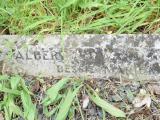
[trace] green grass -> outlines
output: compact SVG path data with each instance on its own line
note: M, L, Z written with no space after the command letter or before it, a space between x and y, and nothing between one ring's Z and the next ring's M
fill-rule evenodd
M105 118L105 112L109 112L112 116L124 118L126 117L126 114L122 111L101 98L99 96L85 81L81 79L71 78L64 78L60 80L56 83L44 91L46 97L42 97L39 105L36 99L36 93L30 91L31 87L30 85L27 85L25 81L21 76L17 75L7 76L9 75L0 75L0 114L4 116L5 120L10 120L17 119L21 117L25 120L37 120L38 116L38 106L43 106L43 113L46 118L51 118L56 117L56 120L66 120L68 116L69 120L73 119L75 116L75 111L79 110L83 119L83 115L81 106L79 102L78 96L80 97L81 90L82 91L86 91L89 96L89 97L93 102L94 103L102 109L104 110L103 115L104 113L104 120Z
M99 34L112 33L156 33L160 32L159 26L160 24L160 0L0 0L0 25L1 31L8 30L10 34L56 34L54 33L68 34L75 33L73 34L95 33Z
M35 120L36 116L36 105L33 104L31 98L30 94L32 93L28 90L28 88L25 84L25 82L23 78L18 75L14 75L11 77L7 75L0 75L0 95L1 93L0 102L0 110L1 114L3 111L5 120L13 120L14 117L19 116L23 117L26 120ZM18 105L20 103L23 105Z

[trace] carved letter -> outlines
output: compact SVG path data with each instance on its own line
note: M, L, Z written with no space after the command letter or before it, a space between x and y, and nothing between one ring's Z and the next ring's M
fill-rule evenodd
M41 59L41 55L39 51L34 51L34 54L35 60L40 60Z
M46 57L48 56L48 51L47 50L43 50L43 58L44 60L48 60L50 59Z
M27 48L26 55L26 60L32 60L32 58L30 58L28 54L29 54L29 52Z
M24 58L20 52L18 49L15 59L24 59Z

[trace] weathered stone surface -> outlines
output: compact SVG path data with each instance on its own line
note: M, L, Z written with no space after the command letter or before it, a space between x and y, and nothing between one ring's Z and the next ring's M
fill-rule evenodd
M109 77L111 76L116 77L125 76L131 79L159 79L160 75L160 35L67 35L63 36L57 35L48 35L41 38L44 41L37 43L32 42L37 38L34 36L7 36L3 35L5 36L0 36L0 47L1 51L0 60L4 60L4 61L6 70L14 72L22 72L30 75L53 76L80 76L103 77ZM14 44L10 46L12 46L13 56L11 60L4 59L7 52L12 51L6 47L11 44Z

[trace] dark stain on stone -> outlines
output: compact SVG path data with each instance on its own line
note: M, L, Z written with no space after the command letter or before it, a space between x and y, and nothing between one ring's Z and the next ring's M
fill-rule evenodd
M154 43L153 39L148 39L150 40L146 40L147 46L151 48L152 47L154 47Z
M63 62L64 58L62 54L62 52L58 51L60 52L56 52L55 55L56 60L60 62Z
M94 47L92 46L98 45L102 42L99 42L103 40L102 39L103 35L99 35L97 36L98 35L94 36L88 39L87 41L83 42L83 46Z
M119 49L115 48L116 49L113 49L114 56L110 59L114 64L120 63L120 64L127 61L127 56L124 50Z
M2 74L3 66L3 61L0 61L0 74Z
M95 59L95 65L99 66L103 66L104 64L104 56L102 52L102 49L101 48L97 48Z
M129 60L136 61L140 60L139 59L139 57L137 51L133 49L129 49L131 50L128 50L128 56Z
M139 40L135 40L133 44L134 44L134 47L138 47L139 45Z
M154 73L154 71L158 73L160 73L160 67L158 63L154 63L152 66L152 70Z
M122 52L121 54L121 52L117 50L118 51L115 51L114 55L117 59L121 59Z
M106 48L103 50L106 51L113 52L113 46L111 45L106 45Z
M98 66L99 67L104 65L104 57L103 50L100 48L90 48L80 49L80 48L76 50L79 52L79 58L78 56L79 60L77 60L81 62L80 63L85 70L86 68L86 71L92 71L92 67L94 66Z
M158 60L158 57L155 55L152 57L157 60Z
M140 69L142 65L143 67L145 60L144 62L144 58L141 58L137 61L136 62L137 65Z
M148 52L147 57L153 60L158 60L159 54L159 50L151 49L149 49Z
M82 66L78 66L80 67L78 68L84 72L87 72L90 68L91 65L93 65L95 60L94 59L92 55L93 51L94 52L96 51L92 48L82 49L83 48L78 48L77 50L79 53L79 57L78 55L79 60L77 61L80 61L80 65Z
M153 50L150 50L148 53L147 57L150 58L152 57L154 53L153 54Z

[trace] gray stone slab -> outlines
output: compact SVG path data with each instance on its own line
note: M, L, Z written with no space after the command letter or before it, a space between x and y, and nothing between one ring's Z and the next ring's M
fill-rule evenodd
M126 77L130 79L160 79L160 35L146 35L142 34L138 35L125 35L66 35L62 36L58 35L49 35L38 38L42 41L37 43L33 42L38 37L34 36L21 36L13 35L9 36L5 35L0 36L0 48L1 52L0 57L1 62L3 59L4 71L16 73L24 73L30 75L39 76L37 75L46 76L87 76L99 78L108 77ZM12 58L8 60L6 54L12 55L10 54L13 53ZM12 51L11 48L7 46L12 46Z

